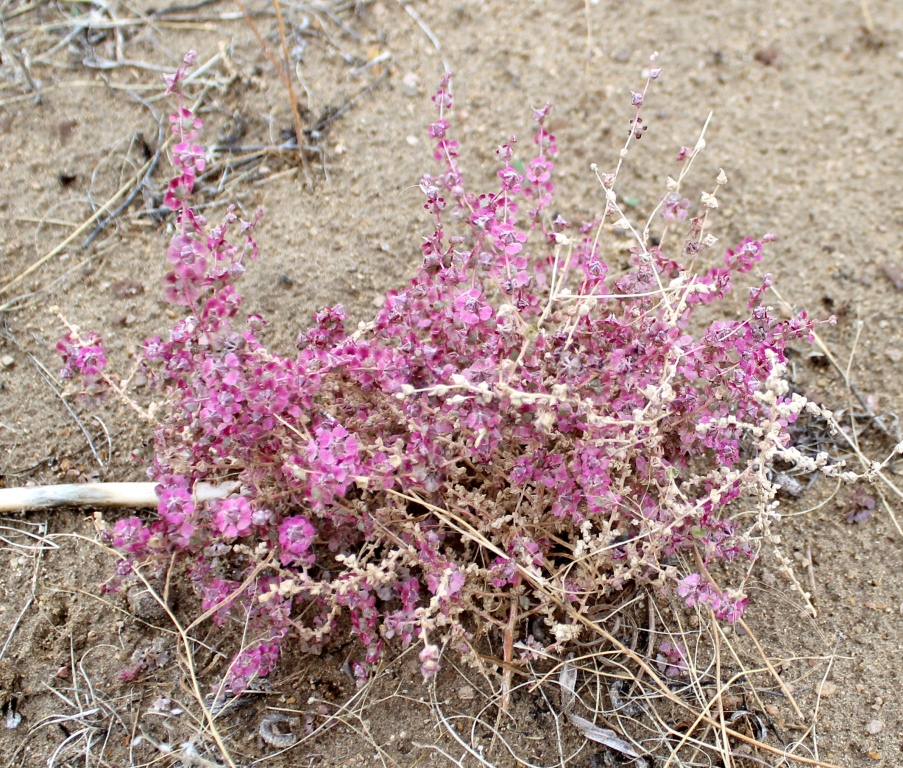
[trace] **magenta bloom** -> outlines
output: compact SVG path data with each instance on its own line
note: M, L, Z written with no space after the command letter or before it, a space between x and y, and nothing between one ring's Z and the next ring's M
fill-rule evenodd
M725 264L731 269L735 269L739 272L744 273L750 271L756 263L762 259L763 251L762 243L751 238L747 237L734 249L726 249L725 254Z
M687 670L686 657L686 648L680 643L672 643L668 641L663 641L659 647L659 651L656 657L656 664L660 672L670 677L674 677L678 676Z
M142 552L151 535L150 531L138 517L132 517L117 521L113 530L113 545L118 549L134 554Z
M677 587L678 593L685 601L689 607L693 607L700 599L704 585L701 585L701 576L697 573L692 573L680 580Z
M177 144L173 150L173 164L184 169L186 172L202 172L206 166L205 154L202 146L192 144L188 141L184 141Z
M525 174L528 180L534 183L544 184L549 181L553 164L549 161L542 157L538 157L530 161Z
M227 686L236 693L245 690L251 681L266 676L272 670L279 658L279 645L275 642L266 642L254 647L245 649L236 657L231 665L227 679Z
M105 534L123 557L108 590L121 589L136 572L163 573L177 554L190 584L218 627L235 620L245 639L222 680L235 694L271 671L286 643L303 653L319 653L343 630L361 645L347 661L352 675L361 683L392 639L416 643L425 679L439 671L442 649L471 655L482 627L509 623L511 601L530 621L523 658L570 651L560 608L536 585L550 583L565 602L578 607L625 588L658 589L662 571L646 567L696 550L706 566L754 556L748 535L729 519L734 500L748 497L767 505L773 486L748 467L796 455L787 425L804 413L805 398L777 391L790 341L809 337L813 324L803 313L782 321L763 303L771 278L750 293L749 312L691 319L692 312L731 293L734 275L754 268L771 236L741 242L720 260L687 198L665 193L660 214L684 235L631 248L608 269L602 235L607 215L569 222L553 206L555 138L544 127L550 105L535 110L534 159L517 159L512 136L497 151L503 167L484 190L468 185L449 123L453 101L447 76L434 99L440 114L428 131L440 166L418 183L430 224L421 241L423 264L408 285L389 292L375 317L348 328L342 306L325 307L289 353L266 348L257 314L245 319L235 282L258 249L250 235L258 217L242 223L231 206L216 225L209 223L191 201L207 158L195 138L201 122L185 104L179 88L194 55L167 82L178 98L170 158L176 169L163 202L175 211L166 256L165 298L188 307L171 331L144 343L146 360L121 389L127 393L140 381L155 385L153 461L149 471L160 497L153 523L130 517ZM669 584L687 605L735 622L748 603L742 591L715 586L702 563L698 573L667 571ZM92 394L116 389L98 337L69 329L60 347L68 374ZM652 664L671 679L687 673L688 651L670 638L652 649ZM205 484L224 489L222 497L197 507L193 490ZM607 197L622 192L612 173L598 176ZM864 496L854 508L863 519L873 512L874 500ZM647 128L637 114L629 124L636 138ZM471 538L476 531L484 538L483 557ZM646 90L631 97L638 109Z
M169 262L174 265L185 264L192 264L206 254L206 248L204 244L198 240L190 237L183 233L177 233L171 240L166 255Z
M158 513L159 517L174 526L179 526L194 513L194 505L191 499L191 495L186 488L163 488L159 493Z
M489 319L493 314L493 308L485 303L485 299L479 289L473 288L458 294L454 302L454 314L467 325L472 326Z
M107 362L102 340L95 332L88 332L79 337L69 333L56 344L57 352L63 357L64 365L60 372L62 378L73 378L77 376L92 378L99 376Z
M213 523L217 530L227 539L232 539L246 535L250 530L252 522L253 510L245 497L228 498L221 502L213 516Z
M748 598L731 598L722 594L720 603L715 611L717 617L732 623L741 618L748 604Z
M309 564L313 559L312 553L308 553L316 532L314 527L305 516L294 516L285 519L279 527L278 540L283 550L280 559L284 566L292 564Z
M677 221L683 221L687 218L690 205L690 200L681 197L675 193L671 193L664 199L662 207L661 214L665 220L670 222Z
M205 258L198 258L191 263L183 262L175 267L172 271L166 274L163 279L163 293L166 301L178 305L193 305L201 295L205 283L207 263Z

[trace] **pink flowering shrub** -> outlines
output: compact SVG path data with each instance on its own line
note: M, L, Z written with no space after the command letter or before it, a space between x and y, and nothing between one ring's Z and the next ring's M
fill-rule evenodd
M754 542L767 534L774 492L767 465L790 448L787 427L806 404L781 381L786 343L810 333L806 316L779 321L762 302L765 286L752 291L745 318L690 324L694 312L731 292L733 275L760 261L767 238L746 240L719 260L704 229L714 194L695 218L689 203L672 190L658 210L666 227L688 220L683 238L669 236L667 251L635 232L618 206L614 175L600 175L606 208L602 222L576 223L552 215L554 138L545 127L550 105L534 111L533 159L516 162L513 136L498 148L498 186L480 193L469 191L447 117L454 102L446 76L434 98L439 117L429 128L438 169L418 182L432 225L422 244L423 264L408 286L390 292L373 320L348 331L341 305L320 311L290 357L274 353L257 341L263 318L240 316L241 297L233 284L257 252L250 229L230 208L221 224L213 227L189 205L204 153L195 141L201 121L184 106L179 88L191 57L168 84L180 102L171 124L179 140L171 156L178 172L165 197L178 219L163 293L188 313L165 339L148 339L145 350L166 403L154 435L155 457L149 474L158 484L159 510L150 520L122 519L108 535L123 557L117 579L131 567L163 572L174 557L186 565L193 586L217 623L237 622L249 640L230 666L226 681L236 692L271 671L285 642L317 654L346 614L363 650L353 669L362 679L391 639L419 643L423 675L436 673L444 645L466 656L492 627L505 634L505 661L516 664L511 640L559 652L577 634L560 605L586 610L611 601L630 583L674 591L690 605L704 604L729 622L743 614L746 596L711 582L708 565L754 556ZM614 270L603 258L603 224L636 234L628 270ZM67 366L88 375L104 356L92 336L91 346L64 344ZM193 491L200 483L238 483L226 498L200 503ZM662 663L670 675L682 671L683 650L662 646ZM633 95L632 141L647 128L639 117L645 92ZM538 616L549 632L529 635ZM736 519L729 509L752 513Z

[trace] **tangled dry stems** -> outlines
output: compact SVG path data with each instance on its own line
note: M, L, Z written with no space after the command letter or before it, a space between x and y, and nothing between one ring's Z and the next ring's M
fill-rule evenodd
M777 659L755 664L756 651L748 627L743 634L728 633L709 611L692 612L697 628L687 626L685 610L640 593L609 611L602 622L582 618L594 637L567 659L547 654L519 671L510 692L518 701L541 700L556 737L554 761L536 761L536 745L522 736L537 726L535 720L524 720L524 707L505 712L502 690L487 658L487 675L451 663L445 678L430 681L427 701L402 689L408 682L397 673L412 652L412 648L378 669L366 685L341 704L312 697L304 709L273 709L312 724L301 734L296 720L291 727L297 738L283 750L272 750L257 760L235 758L247 749L232 737L234 706L213 712L197 662L200 622L186 622L175 616L154 582L143 584L164 611L182 646L174 668L194 702L178 722L181 741L175 745L156 735L150 722L135 731L125 710L136 711L134 692L110 701L91 679L82 658L72 657L73 683L53 692L65 709L30 726L22 745L43 728L63 723L71 730L49 756L51 765L62 765L67 756L90 754L103 765L116 732L131 735L129 765L141 765L140 744L185 764L202 767L251 765L312 749L338 724L357 736L386 767L404 765L391 740L382 742L371 732L370 715L400 697L409 709L423 708L434 721L434 739L414 738L412 746L444 755L456 765L467 755L481 765L567 766L584 764L593 746L584 737L616 745L615 751L603 750L596 760L612 760L616 752L636 751L639 762L655 760L664 765L708 766L722 759L727 765L831 765L818 757L814 717L790 739L768 711L772 702L780 703L783 714L796 702L784 696L772 675L775 667L791 668L796 661L808 661L801 678L788 681L798 697L814 686L816 694L810 708L817 714L821 680L827 679L835 655ZM667 661L652 654L665 639L686 648L686 668L669 675L661 670ZM474 690L475 707L449 696L463 681ZM42 541L42 549L57 547L64 537L54 535ZM98 547L96 540L78 537L80 545ZM172 678L163 668L154 677ZM152 687L141 708L155 695Z

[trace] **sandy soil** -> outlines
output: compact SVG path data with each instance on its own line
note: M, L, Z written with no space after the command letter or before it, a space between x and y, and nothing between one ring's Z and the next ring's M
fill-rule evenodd
M456 75L458 133L474 187L492 177L495 146L512 132L527 136L531 107L554 100L559 206L571 220L591 220L603 203L588 165L612 166L631 119L630 90L639 88L650 51L659 50L664 71L647 103L648 132L630 157L620 185L640 214L654 208L681 145L692 145L711 110L713 117L689 189L694 200L722 168L730 179L714 231L724 244L773 231L778 237L766 265L787 301L817 317L838 316L822 334L863 399L861 405L825 357L799 347L792 382L804 394L847 416L869 409L884 420L858 420L863 449L872 458L886 457L903 403L903 195L903 4L871 0L872 32L855 0L755 1L418 0L408 5L384 0L371 3L282 3L302 81L295 80L308 126L351 102L323 131L310 158L315 190L306 189L290 155L248 149L208 195L211 216L228 201L266 212L258 233L263 256L243 281L248 308L267 317L266 343L286 352L315 309L338 302L363 319L383 293L414 273L426 224L415 183L432 162L424 129L433 115L428 96L446 60ZM168 176L165 160L128 208L83 248L91 226L15 285L9 283L66 239L140 169L159 144L160 75L194 47L203 62L221 54L200 80L205 141L253 147L278 144L292 124L288 101L275 73L235 7L225 1L164 13L142 2L34 4L13 0L0 5L5 40L0 71L0 287L0 452L0 480L8 487L85 480L142 480L148 428L117 403L70 411L52 387L60 325L47 309L57 304L69 321L102 334L118 370L128 371L142 338L165 330L173 317L158 296L168 224L152 214ZM178 648L165 619L137 595L97 597L113 560L81 536L94 536L89 512L28 513L0 523L5 542L24 543L21 531L69 534L38 558L20 546L3 545L0 627L0 704L23 715L18 729L0 729L0 754L7 765L138 765L161 757L148 743L130 746L140 729L175 744L191 731L188 715L146 714L156 696L191 701L179 685ZM775 697L772 720L786 742L817 722L818 759L842 766L903 765L903 535L882 503L865 524L846 522L853 491L822 480L785 505L782 535L820 614L808 618L766 561L758 568L748 623L794 689L807 721L801 726L784 701ZM280 756L256 736L266 706L297 710L311 722L355 692L341 668L350 651L338 643L324 659L285 658L270 692L222 719L237 758L267 765L448 765L448 757L413 742L436 744L458 760L463 750L438 728L410 657L401 657L335 729ZM556 725L547 705L525 693L515 704L518 725L509 737L536 765L556 764ZM139 684L123 685L116 676L135 650L159 656L159 670ZM563 733L574 766L606 766L606 750ZM476 711L450 669L437 690L449 713ZM271 48L278 50L277 25L269 3L248 5ZM482 737L494 765L514 764L486 731ZM85 762L83 732L98 738L93 748L107 763ZM759 658L749 636L734 636L749 660ZM889 509L903 522L903 503L885 489ZM191 612L192 596L176 589L179 611ZM900 487L903 469L891 467L886 474ZM40 89L40 104L26 83L24 71ZM133 396L146 403L153 394L139 387ZM811 737L800 754L815 758Z

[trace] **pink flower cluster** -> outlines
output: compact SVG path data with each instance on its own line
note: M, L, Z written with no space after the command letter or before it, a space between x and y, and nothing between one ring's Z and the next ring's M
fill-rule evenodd
M234 206L229 206L220 225L213 227L188 204L198 177L206 167L204 147L193 143L203 123L184 103L181 87L189 69L197 58L193 50L184 57L183 65L174 75L166 77L167 93L176 93L178 101L178 110L170 116L171 129L179 140L172 149L171 161L177 173L170 182L164 198L164 205L177 212L178 231L172 238L166 254L172 269L164 278L164 297L167 301L196 310L198 301L209 289L223 286L240 276L244 270L242 263L245 257L253 259L257 257L257 245L249 233L258 220L240 223L240 231L245 240L241 245L230 244L227 230L239 221Z
M79 333L71 329L70 332L57 343L56 350L62 357L63 364L59 372L62 379L66 381L75 381L79 386L78 394L81 399L90 402L97 402L109 393L110 387L104 371L107 364L107 358L102 339L95 332Z
M788 341L809 335L806 317L779 322L756 294L744 318L690 324L693 312L732 291L732 273L745 271L762 257L762 242L749 240L727 253L723 267L709 261L702 216L690 217L690 204L677 197L664 207L672 223L689 218L685 239L669 254L650 244L634 247L627 269L603 262L597 221L580 224L552 214L555 141L546 126L550 105L535 111L534 156L525 163L515 160L513 136L498 148L497 187L481 193L468 191L447 117L454 102L447 77L434 97L438 118L429 128L440 170L419 180L431 226L422 245L423 266L405 289L391 291L374 319L349 335L340 305L320 312L291 357L270 352L259 342L260 317L239 321L241 298L233 284L256 249L243 223L241 248L229 244L234 211L213 229L187 203L204 155L193 142L200 123L181 101L172 123L181 140L172 158L178 174L167 197L179 224L166 255L173 269L165 280L165 297L190 312L168 335L145 343L167 406L155 434L153 468L160 501L155 518L120 520L109 536L131 567L166 569L177 556L216 623L234 622L248 642L230 667L229 684L237 691L271 670L285 642L318 653L346 613L364 652L352 667L363 678L390 640L419 644L423 675L436 674L442 646L473 654L477 626L510 627L524 639L532 616L561 622L555 599L581 610L611 600L630 583L672 585L688 605L706 604L728 621L741 615L747 599L711 585L688 563L753 556L750 542L724 514L729 505L769 497L756 468L764 445L787 446L790 399L770 389ZM237 481L237 490L216 501L198 502L193 488ZM662 647L667 670L680 670L681 651ZM688 264L712 264L700 274L689 273ZM169 84L177 94L184 69Z
M747 597L732 596L725 592L720 591L698 573L691 573L679 581L677 587L678 594L684 599L688 606L703 605L711 607L717 617L732 622L740 618L744 612L748 602Z
M80 336L70 333L58 342L56 349L63 359L63 366L60 371L60 376L65 379L83 377L92 379L98 377L107 364L107 360L102 341L96 333L90 332Z
M656 656L656 665L660 672L669 677L677 677L687 672L687 649L683 644L666 640L660 643L659 650Z

